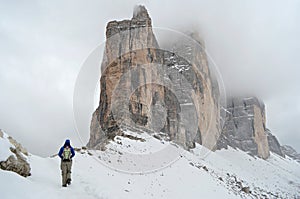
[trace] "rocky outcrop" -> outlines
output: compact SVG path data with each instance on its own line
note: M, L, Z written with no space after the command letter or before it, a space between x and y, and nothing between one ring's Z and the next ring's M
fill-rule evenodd
M6 154L12 154L5 160L0 160L0 169L11 171L15 172L22 176L26 177L31 175L30 172L31 169L26 157L28 156L28 153L26 149L19 143L11 137L6 135L0 129L0 139L5 139L7 143L11 143L11 147L8 149L10 152Z
M234 148L238 148L251 154L256 155L260 157L265 159L269 157L269 147L267 135L266 131L265 114L265 108L263 103L254 97L243 98L241 97L235 97L227 100L227 107L223 109L226 113L226 118L221 137L218 142L218 149L227 148L228 145Z
M300 154L298 153L297 152L295 149L290 146L286 145L282 145L284 146L281 146L281 149L283 153L284 154L292 158L298 162L300 163Z
M24 154L24 155L28 156L28 152L26 148L23 147L23 146L10 136L9 135L8 139L11 144L15 147L16 151L17 151Z
M4 170L11 171L15 172L24 177L30 176L31 175L30 171L31 169L29 164L23 154L15 148L13 148L11 147L10 149L13 154L14 152L14 155L10 155L7 159L8 160L2 161L0 163L0 168Z
M266 130L268 142L270 151L279 155L283 157L285 157L284 153L282 152L281 147L279 143L279 142L276 137L272 134L271 133L269 129Z
M105 143L116 135L121 134L122 128L129 128L140 129L149 133L164 132L168 137L186 148L192 148L196 141L210 149L214 149L220 133L219 95L218 86L211 76L205 52L200 43L194 44L177 41L175 50L171 52L160 48L152 30L150 17L145 7L138 5L131 20L115 21L109 22L106 29L107 40L101 68L100 86L101 90L99 106L93 115L90 130L90 139L87 147L98 149L102 148ZM182 49L190 49L187 51L182 52ZM181 50L178 54L176 49Z

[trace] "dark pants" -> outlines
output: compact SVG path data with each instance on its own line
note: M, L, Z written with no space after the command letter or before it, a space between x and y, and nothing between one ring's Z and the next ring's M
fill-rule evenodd
M66 185L68 179L72 180L71 179L71 174L72 160L68 161L66 161L62 160L61 163L62 179L62 184L65 185Z

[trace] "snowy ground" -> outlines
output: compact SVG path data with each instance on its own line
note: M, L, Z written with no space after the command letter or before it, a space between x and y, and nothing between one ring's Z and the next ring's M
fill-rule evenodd
M139 135L128 131L127 135L132 135L135 139L118 136L108 146L107 151L90 151L91 155L85 150L78 151L73 162L72 184L66 188L61 187L61 179L59 166L60 162L58 157L50 158L43 158L33 155L28 157L32 170L30 177L24 178L12 172L0 170L0 198L70 198L74 199L105 198L113 199L128 198L170 198L175 199L186 198L190 199L197 198L249 198L262 197L273 198L277 197L284 198L300 198L300 164L289 158L285 159L273 154L267 161L258 158L252 157L241 151L231 149L214 152L210 152L199 145L192 151L188 152L173 144L158 140L146 134ZM0 138L0 160L4 160L10 153L9 149L10 143L5 139ZM251 192L247 194L240 189L244 187L249 187Z

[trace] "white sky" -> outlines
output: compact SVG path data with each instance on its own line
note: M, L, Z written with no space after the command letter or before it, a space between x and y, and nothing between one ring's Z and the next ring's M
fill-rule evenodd
M8 1L0 0L0 117L0 128L18 140L33 153L45 155L56 153L65 138L70 138L75 145L82 145L77 136L73 119L72 106L74 83L82 65L93 49L105 40L105 27L107 22L111 20L118 20L131 18L134 5L139 4L145 4L152 18L153 26L169 28L179 31L190 29L198 30L205 41L208 52L219 67L228 90L233 93L254 93L266 103L268 128L278 137L281 144L288 144L300 151L300 132L298 126L300 118L300 82L299 78L300 48L300 1L294 0L244 0L213 0L177 1L173 0L159 1L132 1L128 0L102 1L61 1L57 0L49 1ZM83 137L83 141L87 142L88 132Z

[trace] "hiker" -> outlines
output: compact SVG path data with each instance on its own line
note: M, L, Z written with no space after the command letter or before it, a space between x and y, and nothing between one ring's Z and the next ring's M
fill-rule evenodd
M70 140L68 138L60 149L58 154L61 159L61 165L60 165L62 173L62 186L65 187L71 184L71 175L72 159L75 155L74 149L73 148L70 144Z

